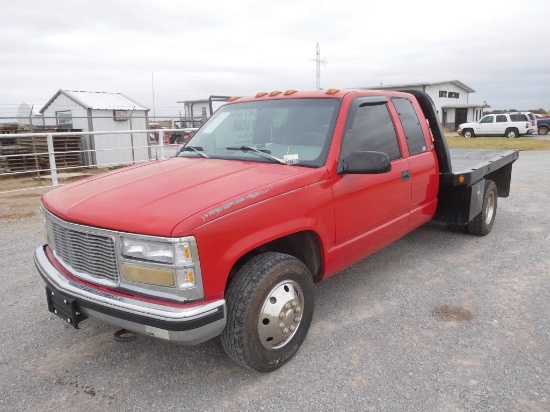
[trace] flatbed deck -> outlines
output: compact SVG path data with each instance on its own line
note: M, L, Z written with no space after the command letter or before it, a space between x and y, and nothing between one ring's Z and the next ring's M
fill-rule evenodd
M441 175L441 181L447 183L454 185L469 184L477 182L490 173L496 170L514 162L519 157L519 152L515 150L492 150L470 149L449 149L452 172L450 173ZM463 181L459 181L460 176L464 178Z

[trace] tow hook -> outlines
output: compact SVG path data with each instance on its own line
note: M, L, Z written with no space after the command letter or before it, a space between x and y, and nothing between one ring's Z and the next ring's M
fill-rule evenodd
M137 336L136 334L132 332L125 329L120 329L113 334L113 337L116 342L120 342L125 343L130 342L136 340Z

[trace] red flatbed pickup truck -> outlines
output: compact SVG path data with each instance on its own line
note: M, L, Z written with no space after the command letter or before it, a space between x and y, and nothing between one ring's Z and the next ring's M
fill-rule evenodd
M432 219L446 222L450 230L486 236L494 224L498 198L509 196L512 164L518 158L518 151L449 151L433 103L427 94L417 91L401 92L330 89L326 91L261 93L251 98L237 98L220 108L172 159L122 169L52 190L44 195L41 203L48 243L35 251L35 264L46 285L48 309L76 328L87 316L134 333L191 345L219 336L228 355L238 363L253 370L268 371L278 368L294 355L306 337L314 312L313 285L384 247Z

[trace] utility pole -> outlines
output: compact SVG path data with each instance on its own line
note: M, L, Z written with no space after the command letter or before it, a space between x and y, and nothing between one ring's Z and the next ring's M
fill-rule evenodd
M155 101L154 86L154 76L153 71L151 71L152 89L153 107L153 115L154 123L156 120Z
M321 64L325 65L326 63L326 59L321 59L320 54L320 47L318 42L317 41L316 53L316 57L315 59L311 59L309 60L314 60L316 63L316 90L321 90L320 80L321 72Z

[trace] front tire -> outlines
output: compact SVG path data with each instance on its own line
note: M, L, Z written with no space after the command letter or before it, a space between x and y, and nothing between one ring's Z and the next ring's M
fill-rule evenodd
M506 130L505 134L507 138L517 138L519 137L519 133L518 129L512 128L510 128Z
M467 226L470 233L474 235L483 236L487 235L492 229L496 217L498 193L496 184L490 180L485 181L484 195L482 205L482 210Z
M538 129L538 134L541 135L545 135L549 133L550 129L548 126L539 126Z
M227 325L221 336L221 342L228 356L241 365L249 369L262 372L272 371L280 367L293 357L305 339L312 320L314 309L313 283L311 273L302 261L287 254L269 252L258 255L249 260L235 275L230 281L226 294L228 313Z
M463 136L467 138L471 138L475 137L474 131L471 129L465 129L463 132Z

